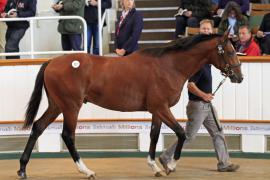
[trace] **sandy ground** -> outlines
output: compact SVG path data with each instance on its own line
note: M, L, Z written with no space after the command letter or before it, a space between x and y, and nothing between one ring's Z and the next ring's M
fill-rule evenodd
M242 165L238 172L228 173L216 172L216 158L199 158L183 157L180 161L177 167L177 171L167 176L165 175L158 178L154 177L146 162L146 158L92 158L94 159L87 158L83 159L86 165L92 170L96 172L98 180L158 180L156 179L165 180L239 180L247 180L251 179L262 180L270 180L270 160L254 159L238 159L236 158L232 159L233 162ZM87 179L83 174L79 174L71 158L57 158L55 159L31 159L28 165L27 170L28 180L80 180ZM0 180L9 180L18 179L16 172L18 170L19 164L18 160L0 160Z

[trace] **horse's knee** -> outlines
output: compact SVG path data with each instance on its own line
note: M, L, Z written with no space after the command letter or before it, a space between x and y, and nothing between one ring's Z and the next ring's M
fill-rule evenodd
M43 132L44 130L39 124L37 120L36 122L34 122L32 129L32 131L30 135L31 136L35 138L38 138Z
M73 138L69 132L64 130L62 133L62 138L67 145L74 143L73 142Z
M179 139L183 141L185 141L186 137L186 135L184 129L182 127L178 127L176 131L176 134Z
M186 140L186 136L185 133L181 133L177 134L177 136L180 140L185 141Z
M68 132L67 131L63 131L61 135L63 140L66 140L70 138Z

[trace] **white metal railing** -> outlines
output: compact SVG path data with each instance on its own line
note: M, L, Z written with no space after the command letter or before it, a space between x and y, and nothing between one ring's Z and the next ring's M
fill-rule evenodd
M102 30L104 25L105 19L107 12L107 11L106 9L104 13L102 17L101 1L98 1L98 28L99 44L99 55L103 55L103 48L102 50L103 45Z
M38 17L18 18L0 18L0 21L8 22L13 21L29 21L30 25L30 51L25 52L7 53L0 53L0 56L5 56L24 55L31 55L32 60L33 59L35 54L36 55L53 54L67 54L76 53L80 52L87 53L87 27L86 22L83 17L77 16L46 16L42 17ZM34 29L33 23L34 25L34 21L41 20L58 20L60 19L77 19L82 21L83 25L84 32L83 33L84 40L83 41L84 45L83 47L83 51L34 51Z

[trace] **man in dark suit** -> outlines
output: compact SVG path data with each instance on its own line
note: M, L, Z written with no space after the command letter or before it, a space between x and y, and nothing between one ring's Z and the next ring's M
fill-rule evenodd
M125 56L129 54L130 54L138 49L138 41L140 37L143 27L143 18L141 14L135 9L135 4L134 0L122 0L121 3L123 9L122 14L117 23L117 25L115 35L115 52L120 56Z

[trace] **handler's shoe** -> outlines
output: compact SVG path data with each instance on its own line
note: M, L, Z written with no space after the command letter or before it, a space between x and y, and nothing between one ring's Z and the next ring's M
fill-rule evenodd
M233 172L237 171L240 167L240 165L234 164L230 164L230 165L224 168L221 168L217 170L220 172Z
M161 155L159 158L159 161L160 163L163 167L166 174L168 175L172 172L175 172L175 169L171 170L169 169L167 165L169 161L169 160L165 158L165 157Z
M168 159L167 161L162 155L159 157L159 161L161 165L162 165L164 169L168 169L167 168Z

